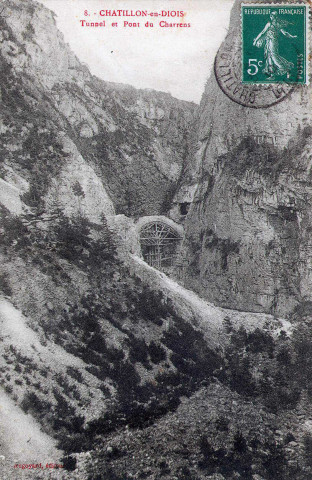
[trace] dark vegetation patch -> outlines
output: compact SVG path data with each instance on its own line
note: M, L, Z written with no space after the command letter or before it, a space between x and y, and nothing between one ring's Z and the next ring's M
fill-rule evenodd
M9 296L13 295L12 294L12 290L8 279L8 275L4 274L0 274L0 291L2 291L4 295Z
M41 420L48 410L50 410L52 406L51 402L44 400L38 396L35 392L26 392L21 403L21 407L26 413L30 413L37 419Z
M23 150L28 154L19 158L19 162L22 168L29 172L30 188L21 198L27 205L41 210L44 206L43 198L50 184L50 180L56 177L65 163L68 154L64 152L62 146L57 139L57 132L52 126L47 124L45 128L42 125L42 123L36 122L29 132L28 136L23 143Z
M158 344L153 341L151 341L147 348L150 359L152 363L157 364L167 359L166 350L160 345L162 344Z
M255 171L268 178L273 182L276 182L279 175L282 171L288 171L291 169L293 173L299 170L306 170L298 164L297 158L301 155L305 147L311 138L312 130L311 126L307 126L302 129L299 126L297 134L296 140L291 142L282 150L273 145L266 143L260 144L250 135L242 139L238 146L219 158L219 162L223 164L230 171L230 175L239 178L244 177L248 170Z
M145 340L135 337L130 331L128 334L128 338L126 339L126 343L129 347L129 360L134 364L137 362L139 362L148 369L151 369L151 367L148 356L148 347Z
M180 403L180 395L190 395L195 390L203 379L209 379L214 371L220 364L219 356L208 349L200 332L195 332L191 326L178 317L173 317L172 306L169 301L166 311L170 312L170 321L177 324L180 331L175 327L169 329L161 340L158 346L154 341L149 344L130 333L125 340L126 351L108 349L103 338L95 343L88 341L87 323L76 321L71 323L75 326L76 354L89 363L87 370L101 380L110 379L117 388L117 409L108 412L102 417L89 423L83 433L86 437L85 446L89 445L93 438L98 435L104 435L126 424L133 428L142 428L153 423L156 419L170 411L174 411ZM167 359L166 351L161 345L162 343L172 350L172 360L176 358L176 363L185 362L183 371L160 371L156 376L154 382L141 385L141 380L134 366L138 362L150 369L150 361L158 363ZM100 328L91 322L91 331L96 331L100 336ZM164 316L164 298L157 314ZM155 295L153 291L148 292L144 289L146 299ZM154 316L152 320L155 323L155 299L151 298L150 303L154 305ZM128 359L123 355L128 349ZM146 321L151 321L150 317L143 317ZM66 328L70 328L70 324L66 324ZM87 303L90 307L90 297ZM83 307L86 308L86 300Z
M72 455L66 455L68 456L64 456L61 460L61 463L66 470L69 471L74 471L76 467L77 461L77 459Z
M69 366L66 371L68 375L72 377L72 378L76 380L80 383L83 383L83 376L82 374L77 368Z
M310 321L298 323L290 339L282 330L278 339L274 340L268 332L258 329L248 334L242 326L238 331L230 331L231 342L225 351L225 369L219 378L229 383L230 388L245 396L253 398L259 398L269 411L276 413L282 410L293 410L297 405L304 390L312 397L312 338Z
M181 374L188 377L195 388L201 381L210 379L214 372L220 368L222 363L219 355L207 347L203 334L181 318L174 318L174 324L163 334L162 341L172 352L171 361Z
M246 480L253 480L255 470L269 480L275 480L278 478L292 478L285 476L289 471L286 458L284 453L282 447L277 445L272 441L265 439L260 440L254 437L245 438L241 431L237 430L230 447L216 447L208 441L206 436L201 437L199 443L200 452L202 457L199 463L199 468L207 475L211 475L217 472L225 476L225 478L242 478Z
M50 274L53 280L61 276L62 284L65 278L61 268L57 263L58 258L62 258L86 270L93 268L109 267L117 262L116 247L112 233L108 230L106 219L103 217L100 240L93 240L92 231L96 226L82 216L67 218L59 208L48 219L37 213L29 214L19 217L12 215L5 207L1 206L0 211L3 230L0 234L1 243L6 249L6 253L13 255L17 253L22 257L36 259L35 264L45 273Z

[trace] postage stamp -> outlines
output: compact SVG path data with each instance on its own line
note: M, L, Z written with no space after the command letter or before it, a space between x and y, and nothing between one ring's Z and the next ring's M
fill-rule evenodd
M255 2L249 3L243 1L235 3L237 23L230 29L215 58L214 71L216 80L223 93L233 101L245 107L252 108L266 108L276 105L290 96L294 90L304 88L309 82L309 63L311 62L309 53L309 20L310 8L308 4L296 2L282 3Z
M242 77L241 42L236 32L230 32L221 46L215 58L214 69L215 77L218 84L223 93L233 101L243 106L251 108L267 108L279 103L288 97L297 85L288 83L280 84L270 84L242 83Z
M308 84L308 79L308 10L308 6L301 3L242 3L241 8L242 58L242 83L249 84Z

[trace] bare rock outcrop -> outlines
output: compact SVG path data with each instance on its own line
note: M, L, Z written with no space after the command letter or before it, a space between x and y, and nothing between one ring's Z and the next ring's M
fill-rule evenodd
M182 193L190 191L198 184L186 222L186 256L189 262L186 284L194 286L201 295L221 305L237 309L288 315L301 302L311 302L311 220L311 152L312 140L311 117L311 93L309 87L297 87L279 103L266 108L250 108L233 102L219 87L213 72L201 101L199 112L197 144L189 158ZM233 8L228 37L221 48L228 46L227 40L239 41L240 4L238 0Z
M63 193L53 200L61 203L61 207L71 204L71 213L79 213L80 206L84 203L83 212L87 215L92 210L91 220L99 219L102 213L111 215L113 203L117 213L129 215L160 214L168 210L183 165L190 127L196 108L195 104L176 100L169 94L107 83L91 75L86 65L82 64L65 43L62 34L57 30L53 12L34 1L10 0L6 3L1 20L0 53L2 66L1 77L1 129L3 144L2 156L4 169L11 168L29 183L30 187L23 201L31 207L51 208L51 181ZM86 195L85 186L80 185L85 194L84 202L74 202L70 187L65 194L66 174L71 167L73 178L78 179L83 169L88 178L92 168L95 183L89 185L90 195ZM61 146L65 142L74 144L76 160L72 163L72 154ZM93 199L100 184L103 194L103 202ZM38 183L38 171L42 178Z

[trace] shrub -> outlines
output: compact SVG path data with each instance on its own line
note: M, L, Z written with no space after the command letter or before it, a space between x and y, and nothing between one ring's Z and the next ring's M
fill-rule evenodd
M0 291L1 289L5 296L12 296L13 293L9 283L7 279L7 275L3 273L4 274L0 274Z
M209 442L206 436L203 435L200 439L199 443L200 451L204 458L208 458L209 457L213 454L214 450L210 443Z
M61 459L61 462L65 469L69 471L74 471L76 467L77 461L77 460L74 456L70 455L66 456Z
M92 438L96 435L104 435L113 431L121 424L120 418L116 412L109 414L105 414L99 418L88 422L87 427L86 425L85 431L86 435L90 438Z
M30 189L23 195L22 200L29 205L38 209L44 207L43 197L50 183L50 179L56 176L64 164L68 153L64 152L62 145L57 141L57 133L46 120L42 118L34 118L34 126L23 143L23 149L27 152L27 156L18 157L22 167L29 171L30 179ZM27 104L25 111L30 110ZM43 131L44 124L47 128Z
M32 40L35 33L35 31L31 23L29 22L26 27L22 34L24 40L28 40L30 41Z
M237 330L239 331L234 331L231 336L231 344L238 349L243 349L247 344L247 340L248 336L246 331L244 327L240 326L241 327Z
M246 350L255 353L260 353L267 352L271 356L272 356L275 346L274 340L270 334L261 330L257 327L253 332L249 333L246 340L247 345Z
M72 433L69 435L66 430L62 430L58 433L57 437L59 441L57 446L61 449L68 454L73 452L78 453L88 450L92 448L89 439L85 436L84 432L78 433Z
M288 432L285 437L284 439L284 443L285 445L291 442L291 441L295 441L296 439L294 435L290 432ZM311 442L311 454L312 452L312 441ZM312 440L312 436L311 439Z
M11 394L13 391L13 387L10 385L5 385L5 389L8 394Z
M69 366L68 368L67 366L67 374L79 382L79 383L83 383L83 378L82 374L77 368Z
M233 442L233 447L235 452L242 453L246 452L247 448L247 443L245 439L240 431L236 431Z
M89 222L83 217L73 217L70 219L64 215L61 215L58 220L58 224L54 228L54 232L56 239L58 252L61 256L70 261L77 261L81 256L84 249L88 249L90 246L90 229Z
M148 348L146 343L144 339L141 339L136 337L130 333L129 332L129 337L126 341L130 348L129 349L129 358L132 363L140 362L143 365L147 368L149 368L150 367L148 359Z
M54 388L53 393L56 400L57 404L55 408L55 417L53 421L53 427L57 430L64 428L69 432L74 433L81 433L84 420L83 416L78 416L76 415L74 407L71 406L67 399Z
M140 377L131 363L125 360L126 361L119 362L115 364L111 372L111 378L116 382L118 390L118 394L121 404L128 404L132 398L135 398L140 381Z
M60 385L65 395L69 396L71 389L71 387L66 377L59 373L57 373L56 375L55 373L55 378L56 382Z
M25 412L26 413L30 412L31 414L37 418L41 418L50 411L52 407L51 403L45 400L40 399L34 392L26 392L21 403L21 407Z
M30 234L28 230L19 217L13 215L4 207L0 205L0 210L2 227L3 231L0 231L0 243L4 246L10 246L14 243L16 248L28 246L31 244L30 239Z
M151 361L155 364L157 364L167 359L166 350L159 344L157 344L153 341L151 341L147 348Z
M231 334L233 331L233 326L231 321L229 317L225 317L223 321L223 323L224 329L227 334Z
M286 345L282 345L278 352L277 351L276 357L277 361L283 366L286 367L290 367L292 358L291 350L290 346Z
M75 195L79 197L84 198L85 196L84 190L82 189L81 185L78 180L72 185L72 190Z
M137 307L138 311L143 318L154 323L160 327L163 323L163 319L167 317L168 313L164 300L162 292L154 292L148 287L144 285L142 292L140 296L137 300Z

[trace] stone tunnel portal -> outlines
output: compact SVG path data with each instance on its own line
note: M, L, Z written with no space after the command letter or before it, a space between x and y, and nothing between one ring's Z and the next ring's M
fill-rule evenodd
M158 269L165 269L174 266L176 262L177 252L182 240L181 235L173 228L164 222L160 221L154 221L143 226L140 231L140 242L142 254L145 261L150 265Z

